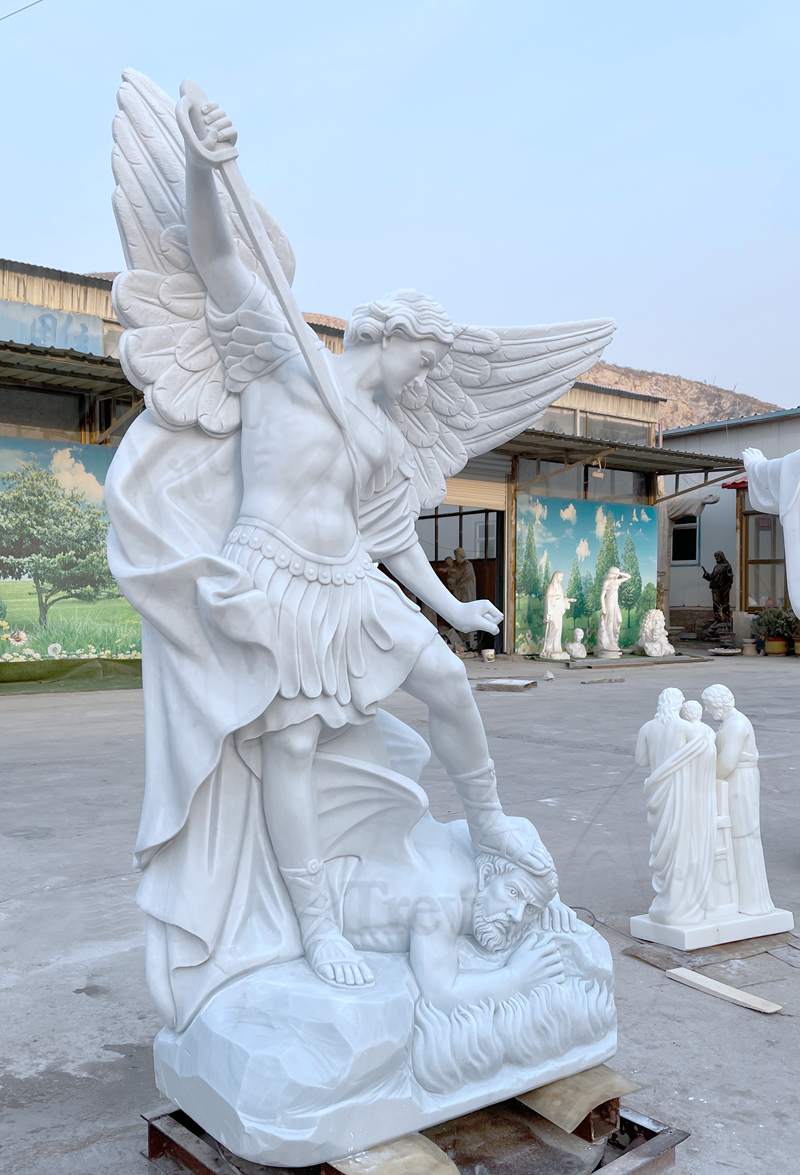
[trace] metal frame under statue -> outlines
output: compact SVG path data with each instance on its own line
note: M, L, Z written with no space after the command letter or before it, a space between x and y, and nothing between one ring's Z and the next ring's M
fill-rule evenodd
M655 717L639 730L635 762L650 769L644 785L651 838L650 865L655 896L648 913L631 918L632 936L686 950L791 930L795 924L791 911L775 908L769 890L760 831L760 777L755 737L751 721L736 708L734 695L726 686L718 684L703 690L702 702L686 701L680 689L668 688L660 693ZM716 732L701 720L704 710L720 726Z
M503 812L487 740L463 665L378 563L458 631L497 633L501 615L487 600L458 601L435 574L416 539L415 517L443 501L446 480L474 457L526 429L596 361L614 332L610 320L514 329L458 326L429 296L405 290L355 309L340 358L330 355L307 327L292 296L293 255L279 227L254 201L236 168L236 132L224 112L185 82L178 107L146 77L128 71L119 92L114 132L115 209L129 269L113 285L125 374L145 395L146 409L126 434L108 474L109 562L123 592L142 616L146 746L145 804L135 853L144 873L137 899L146 917L146 979L164 1024L154 1046L160 1090L234 1153L260 1163L303 1166L366 1148L595 1065L611 1057L617 1045L611 962L607 943L560 901L554 863L533 825ZM398 687L427 705L431 745L461 800L465 821L436 822L419 781L430 748L414 731L379 708Z

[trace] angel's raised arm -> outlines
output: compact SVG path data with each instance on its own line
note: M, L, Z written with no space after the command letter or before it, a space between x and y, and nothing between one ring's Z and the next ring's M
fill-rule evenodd
M216 178L214 157L218 155L220 163L229 157L229 149L236 141L237 133L230 119L216 103L186 103L178 120L186 148L186 183L185 190L187 233L190 253L196 269L203 281L213 302L225 313L233 312L243 303L253 285L253 273L246 268L239 255L227 212L223 206Z

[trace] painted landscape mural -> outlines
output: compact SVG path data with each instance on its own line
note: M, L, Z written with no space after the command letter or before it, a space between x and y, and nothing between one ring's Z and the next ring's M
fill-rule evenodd
M590 648L595 643L599 618L599 594L603 579L610 566L617 566L631 574L631 579L621 587L619 596L623 620L619 643L622 648L635 644L642 615L656 604L657 536L657 513L654 507L584 500L551 498L519 492L517 496L516 548L516 613L515 650L521 653L538 653L543 636L543 595L553 571L562 570L567 594L576 601L564 618L563 641L571 640L575 626L584 629L584 641Z
M141 649L139 618L120 595L108 570L105 551L108 521L104 505L104 483L115 448L20 438L0 438L0 660L78 657L137 658Z

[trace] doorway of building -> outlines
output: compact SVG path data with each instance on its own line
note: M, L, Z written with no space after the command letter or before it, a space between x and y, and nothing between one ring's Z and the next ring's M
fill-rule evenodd
M505 512L480 507L443 505L433 511L421 515L417 523L417 533L422 547L436 572L445 584L457 549L462 548L465 557L472 565L475 574L477 598L486 598L502 611L504 607L505 575L504 542ZM475 643L477 648L494 648L499 651L503 649L502 632L496 637L482 633L477 634ZM448 627L440 618L436 618L442 631Z

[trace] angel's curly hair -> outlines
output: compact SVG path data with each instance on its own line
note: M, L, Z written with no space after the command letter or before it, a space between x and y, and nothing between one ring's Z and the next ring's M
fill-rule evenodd
M344 340L345 347L368 343L374 343L393 334L401 334L412 340L433 339L450 347L460 329L454 324L441 306L430 297L415 290L406 289L396 291L379 300L362 304L354 309Z

